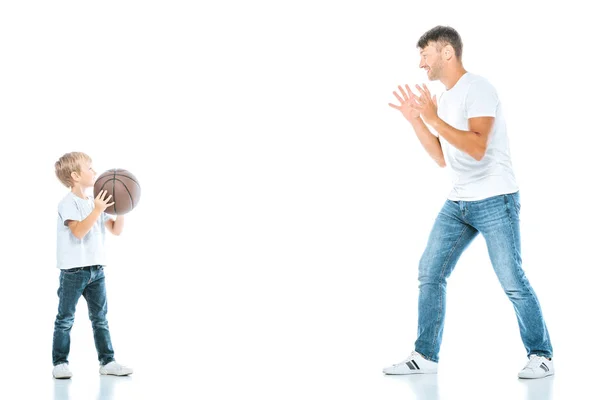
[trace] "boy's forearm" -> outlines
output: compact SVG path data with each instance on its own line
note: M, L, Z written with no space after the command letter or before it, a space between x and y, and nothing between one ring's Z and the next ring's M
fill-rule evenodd
M430 131L421 118L417 118L413 123L412 121L412 126L419 140L427 152L434 160L440 167L445 167L445 162L443 152L438 138L434 135Z
M118 235L123 231L124 223L124 216L122 215L120 215L114 220L113 224L113 228L112 232L114 235Z
M74 236L81 239L89 232L100 216L102 212L95 209L83 220L76 223L71 229Z

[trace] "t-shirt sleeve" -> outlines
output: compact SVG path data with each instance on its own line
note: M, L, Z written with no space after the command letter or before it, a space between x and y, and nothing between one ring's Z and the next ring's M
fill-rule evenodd
M71 200L67 200L60 203L58 209L59 216L61 217L63 224L67 225L66 224L68 220L80 221L80 213L78 209L75 201Z
M102 214L102 224L105 224L107 220L112 220L112 218L108 213L104 212Z
M466 108L467 119L477 117L496 117L496 112L498 104L498 96L494 87L488 82L484 80L477 80L471 84L467 92L465 104Z

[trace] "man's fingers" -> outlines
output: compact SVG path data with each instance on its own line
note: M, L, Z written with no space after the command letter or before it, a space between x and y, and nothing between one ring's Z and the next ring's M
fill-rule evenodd
M398 88L402 95L405 101L409 99L409 97L400 85L399 84Z
M389 106L396 109L396 110L400 110L400 106L394 105L396 104L388 103L388 107Z
M408 93L410 94L410 97L415 97L415 95L410 88L408 84L404 86L406 87Z
M421 106L423 103L422 99L419 97L415 95L411 98L411 100L412 102L417 105Z
M427 94L417 83L416 87L419 91L424 97L427 97Z
M431 94L425 83L423 83L423 87L425 92L426 92L429 97L431 97Z
M398 95L399 94L394 91L393 93L396 98L397 98L401 105L405 103L406 100L405 100Z

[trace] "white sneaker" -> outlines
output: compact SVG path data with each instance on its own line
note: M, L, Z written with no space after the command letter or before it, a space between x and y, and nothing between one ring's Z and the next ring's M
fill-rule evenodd
M53 377L57 379L68 379L72 377L72 374L69 368L68 363L62 363L55 366L54 365L53 372Z
M427 360L414 350L410 356L402 362L383 369L383 373L390 375L422 374L437 374L437 363Z
M115 361L112 361L103 366L101 366L99 372L103 375L111 375L122 376L129 375L133 373L133 369L129 367L124 366L120 364Z
M554 370L553 361L545 357L536 355L531 355L529 361L525 367L519 372L518 377L526 379L534 379L546 377L554 374Z

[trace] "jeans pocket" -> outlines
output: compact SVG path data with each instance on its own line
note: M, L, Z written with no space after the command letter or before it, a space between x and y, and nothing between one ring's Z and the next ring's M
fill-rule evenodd
M519 196L513 193L513 194L510 195L512 199L514 205L517 212L520 212L521 208L520 199L519 201Z

